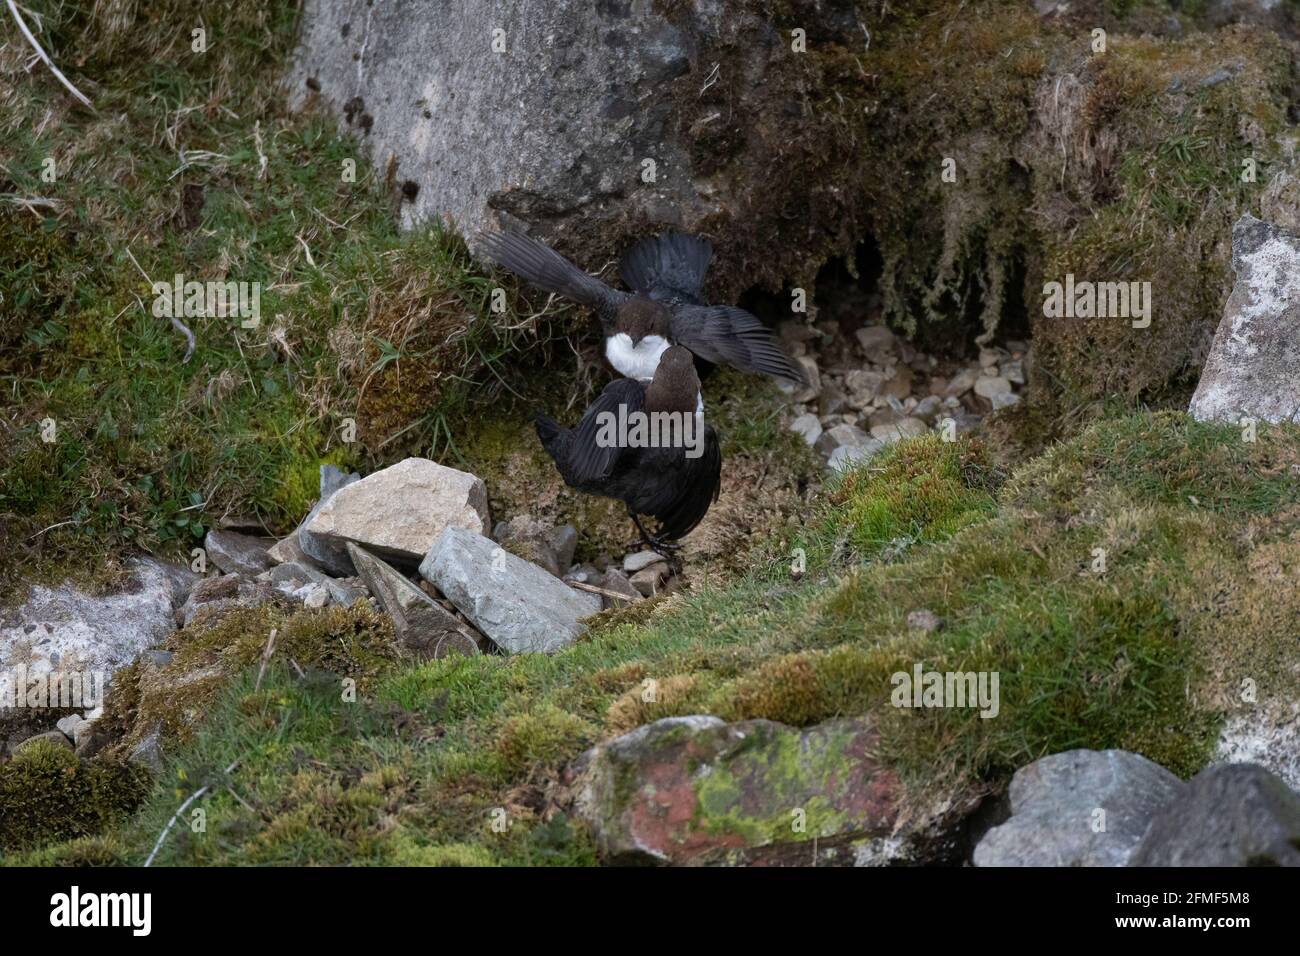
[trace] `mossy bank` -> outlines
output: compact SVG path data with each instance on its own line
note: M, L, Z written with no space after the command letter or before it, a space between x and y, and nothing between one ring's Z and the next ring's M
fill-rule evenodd
M160 858L170 863L597 863L591 839L569 811L560 782L564 766L593 744L657 717L701 713L809 726L835 717L867 715L880 730L880 759L905 782L908 802L918 807L999 791L1015 769L1044 754L1076 747L1131 749L1187 776L1210 760L1223 718L1261 712L1297 696L1294 668L1282 667L1298 605L1290 582L1300 566L1300 431L1267 427L1249 444L1237 429L1198 424L1176 413L1107 419L1008 475L991 465L980 445L928 437L904 442L830 488L796 539L770 550L737 580L602 617L578 644L552 655L380 663L368 688L348 701L341 674L314 668L301 677L284 658L275 659L255 690L255 666L223 689L188 733L141 812L122 828L45 847L21 860L139 863L182 798L205 781L220 782L205 801L207 833L179 828ZM892 676L918 662L927 670L1000 673L1000 709L994 720L962 708L906 709L891 706ZM943 622L937 630L908 627L907 614L924 608ZM653 704L639 693L648 677L658 682ZM1249 703L1240 692L1246 678L1258 686ZM491 824L503 811L512 824L500 833Z

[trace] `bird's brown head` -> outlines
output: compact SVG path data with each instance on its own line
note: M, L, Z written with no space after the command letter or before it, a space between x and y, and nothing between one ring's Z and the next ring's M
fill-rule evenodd
M653 379L647 387L645 402L647 410L692 413L696 412L700 386L700 381L695 367L693 354L683 346L672 346L665 350L660 357Z
M628 334L634 345L647 335L656 335L668 340L670 333L671 315L664 305L642 296L634 296L624 301L618 308L614 331Z

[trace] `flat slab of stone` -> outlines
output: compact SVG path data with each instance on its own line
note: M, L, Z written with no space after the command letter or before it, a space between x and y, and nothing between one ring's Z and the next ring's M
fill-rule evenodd
M419 659L436 659L455 654L474 657L480 653L477 641L453 614L441 606L395 568L356 545L349 542L348 549L350 558L372 594L392 620L397 637Z
M1233 226L1232 259L1236 280L1188 411L1197 420L1237 423L1245 416L1271 423L1300 422L1300 236L1246 214Z
M268 552L271 543L252 536L220 529L211 529L205 536L204 549L210 562L223 572L245 574L253 577L273 566L274 562Z
M601 596L575 590L543 569L508 552L482 534L451 525L442 532L419 567L421 575L433 584L482 632L507 653L551 652L571 644L584 630L581 620L602 610Z
M350 541L388 559L413 564L423 559L444 529L453 526L486 535L490 527L486 487L478 477L422 458L409 458L337 490L304 527L309 534L343 546Z
M1182 793L1184 785L1174 774L1138 754L1117 750L1096 751L1081 749L1049 755L1019 769L1013 777L1009 792L1012 817L983 836L973 853L975 866L1127 866L1155 814Z

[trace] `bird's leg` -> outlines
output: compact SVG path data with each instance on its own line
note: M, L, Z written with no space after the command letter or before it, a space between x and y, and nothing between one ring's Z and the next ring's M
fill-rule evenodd
M636 512L630 506L626 506L628 515L635 525L640 535L638 540L629 545L629 547L638 547L642 545L647 545L654 549L654 537L645 528Z
M653 534L647 531L641 522L639 517L629 506L628 513L641 535L641 540L632 543L629 547L635 547L645 545L667 561L675 574L680 573L682 568L681 560L677 552L681 551L682 545L670 540L659 534Z

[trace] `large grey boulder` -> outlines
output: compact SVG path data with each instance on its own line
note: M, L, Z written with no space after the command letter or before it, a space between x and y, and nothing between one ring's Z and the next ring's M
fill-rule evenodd
M974 849L975 866L1123 866L1129 863L1154 815L1178 796L1184 785L1175 775L1140 755L1120 750L1093 751L1081 749L1050 755L1019 769L1012 778L1009 794L1012 815L1005 823L990 830Z
M1245 416L1271 423L1300 422L1300 236L1246 214L1234 225L1232 258L1236 281L1190 405L1190 414L1197 419L1237 423Z
M827 75L857 95L861 79L843 74L846 51L863 52L866 43L851 0L798 3L780 19L758 0L697 0L690 5L634 0L606 3L578 0L520 3L510 0L306 0L289 84L294 108L322 104L363 141L376 167L402 186L404 222L448 220L467 236L495 220L526 221L589 269L604 264L628 239L660 223L709 233L721 247L712 277L734 294L756 280L775 288L784 276L806 273L862 235L867 200L854 171L866 161L862 150L832 148L867 124L860 106L830 96ZM811 89L819 90L816 109L807 103Z
M571 644L584 630L581 620L602 610L601 596L573 589L543 569L508 552L483 535L451 525L443 531L420 566L420 574L439 589L479 629L507 653L550 652Z
M1130 862L1135 866L1281 866L1300 867L1300 797L1266 769L1248 764L1216 765L1195 776L1176 799L1156 815Z
M175 628L174 610L198 576L182 567L147 558L132 562L129 579L122 588L103 595L93 595L67 582L55 587L31 586L22 605L0 612L0 673L23 665L32 675L61 670L103 671L105 683L112 671L131 662L141 651L158 644Z
M344 547L350 541L386 558L412 564L421 561L445 528L454 526L486 534L490 526L486 486L478 477L422 458L409 458L337 490L307 523L305 530L313 536Z

